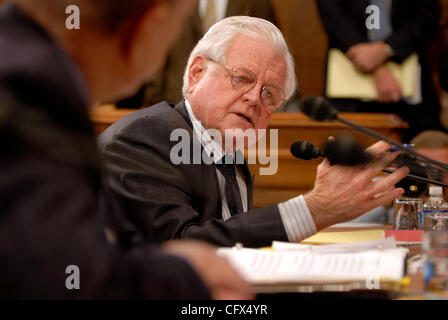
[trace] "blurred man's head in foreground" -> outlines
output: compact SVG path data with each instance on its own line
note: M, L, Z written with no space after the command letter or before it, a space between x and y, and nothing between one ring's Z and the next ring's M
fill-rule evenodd
M143 82L147 81L163 63L171 45L177 37L184 20L196 0L57 0L15 0L15 3L47 31L72 57L77 63L89 86L92 104L131 94L137 90ZM66 19L70 16L66 12L66 8L71 5L75 5L79 8L80 26L79 30L70 30L66 28Z

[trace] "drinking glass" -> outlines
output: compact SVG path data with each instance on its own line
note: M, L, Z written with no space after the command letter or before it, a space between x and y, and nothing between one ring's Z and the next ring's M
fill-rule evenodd
M423 203L422 199L418 198L397 198L394 202L394 217L393 230L423 230L423 219L422 215L423 207Z

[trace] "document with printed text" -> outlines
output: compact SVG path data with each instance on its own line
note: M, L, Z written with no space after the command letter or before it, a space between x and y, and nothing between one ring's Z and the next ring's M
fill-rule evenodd
M313 250L302 245L296 249L264 250L241 248L223 248L218 250L218 254L228 259L231 264L238 270L245 279L254 284L296 283L301 284L332 283L364 281L375 277L381 281L399 282L404 275L405 262L408 250L403 248L394 248L372 249L348 252L346 246L341 247L342 253L338 253L334 250Z

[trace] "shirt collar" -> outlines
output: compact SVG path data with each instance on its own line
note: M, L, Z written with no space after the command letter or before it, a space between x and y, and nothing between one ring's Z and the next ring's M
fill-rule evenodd
M201 144L209 157L213 158L215 163L219 162L224 156L225 154L222 149L221 145L212 138L207 130L203 126L200 120L198 120L193 111L190 103L187 99L185 102L186 108L193 125L193 131L194 133L201 143Z

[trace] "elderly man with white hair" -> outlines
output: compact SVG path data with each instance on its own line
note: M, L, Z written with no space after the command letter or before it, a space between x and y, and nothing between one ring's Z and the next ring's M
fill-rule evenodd
M299 241L332 224L352 219L371 209L400 195L404 191L393 186L409 173L404 167L380 182L371 181L396 154L389 154L367 167L354 167L330 166L326 159L319 167L314 189L304 196L300 195L286 202L256 210L252 209L253 180L246 163L239 161L241 152L236 150L241 145L224 143L230 133L252 131L256 134L267 128L271 115L293 92L296 84L293 59L282 33L272 24L262 19L241 16L224 19L211 28L191 53L185 73L183 92L185 100L175 106L167 102L163 102L125 117L106 130L99 139L100 149L108 167L109 188L128 212L126 224L129 232L141 233L151 243L176 238L192 238L205 240L219 245L230 246L238 242L251 247L270 245L272 240ZM182 156L192 161L173 162L173 150L178 142L171 134L180 130L188 134L189 149ZM381 141L369 149L374 154L382 154L390 147ZM195 150L198 146L201 152L200 164L194 161Z

